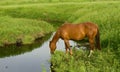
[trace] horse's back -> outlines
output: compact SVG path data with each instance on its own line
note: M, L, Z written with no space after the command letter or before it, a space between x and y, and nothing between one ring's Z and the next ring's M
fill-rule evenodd
M80 40L78 39L84 35L84 26L81 24L72 24L69 23L62 25L58 30L62 38L71 39Z
M63 24L58 30L62 31L63 33L64 31L68 32L73 33L71 32L75 33L80 31L84 31L82 30L86 31L90 31L96 29L98 29L98 26L95 24L90 22L87 22L83 23L75 24L67 23Z

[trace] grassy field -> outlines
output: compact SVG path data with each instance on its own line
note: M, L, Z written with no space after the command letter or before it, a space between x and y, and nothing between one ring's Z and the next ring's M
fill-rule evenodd
M39 21L31 19L17 18L13 18L9 16L4 16L0 17L0 39L1 37L0 41L0 45L2 46L5 45L12 44L16 43L17 40L22 40L23 44L28 44L33 43L35 39L42 37L46 34L47 34L53 31L54 30L53 26L52 26L48 23L44 21Z
M115 54L118 53L110 49L106 50L102 50L101 52L99 51L95 51L93 55L90 58L87 56L89 51L78 50L74 49L73 52L74 52L73 56L67 55L64 54L66 53L59 51L57 51L56 54L53 55L51 61L52 64L51 69L56 72L119 72L120 68L120 66L119 55Z
M73 57L69 56L65 56L63 52L61 51L56 51L55 55L52 56L51 60L54 68L53 69L57 72L65 72L63 71L70 72L79 72L77 71L84 72L118 72L120 69L120 42L120 12L119 14L120 8L120 1L115 1L113 0L109 1L105 0L101 1L97 0L84 0L86 1L80 0L74 0L70 2L67 1L69 0L50 0L46 1L42 0L35 0L36 2L28 0L20 0L16 1L12 0L1 0L0 5L0 46L1 46L7 43L15 43L17 39L22 39L23 43L31 43L37 38L43 36L48 33L55 31L61 24L67 21L68 22L77 23L89 21L98 24L100 30L101 44L102 50L100 53L99 51L95 52L94 53L92 57L90 58L87 57L88 51L76 50L74 50L74 54ZM45 3L40 3L43 1Z
M33 4L40 3L54 3L67 2L95 2L108 1L120 1L118 0L0 0L0 5L5 5L18 4L31 4L35 3Z
M87 57L88 53L88 51L84 51L80 50L76 51L75 49L73 57L69 56L65 56L65 54L63 52L59 51L56 52L54 56L53 54L51 61L53 65L53 70L57 72L91 72L119 72L120 70L120 57L119 59L120 53L120 34L120 18L119 20L120 15L119 10L120 12L120 7L119 2L117 3L100 3L96 2L94 3L88 3L79 5L79 7L76 6L78 5L74 5L75 8L72 7L74 12L72 14L68 19L68 21L75 23L89 21L93 22L97 24L99 24L98 25L100 29L101 43L102 50L100 53L99 51L95 52L94 53L92 57L90 58Z

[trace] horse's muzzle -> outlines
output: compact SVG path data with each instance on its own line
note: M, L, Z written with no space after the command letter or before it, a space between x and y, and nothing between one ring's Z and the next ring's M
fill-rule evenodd
M54 54L54 52L51 52L51 54Z

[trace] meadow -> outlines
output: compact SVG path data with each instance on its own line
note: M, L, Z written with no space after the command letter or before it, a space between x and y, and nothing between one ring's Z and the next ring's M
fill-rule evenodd
M47 1L41 0L35 0L36 2L25 0L21 0L16 1L12 0L5 0L0 2L0 46L5 45L3 44L15 43L17 39L22 39L23 43L25 43L25 44L34 42L35 39L43 36L49 33L56 31L56 30L62 23L67 22L75 23L88 22L92 22L98 24L100 30L100 34L102 51L96 51L91 58L88 58L87 55L88 51L77 50L74 50L74 53L73 57L69 56L65 56L63 52L61 51L56 51L55 54L51 58L52 65L53 69L57 72L65 72L63 71L70 72L79 72L77 71L84 72L118 72L120 69L120 19L120 12L119 14L120 8L120 1L114 0L109 1L105 0L100 1L98 0L84 0L86 1L80 0L73 0L70 2L67 0L51 0Z

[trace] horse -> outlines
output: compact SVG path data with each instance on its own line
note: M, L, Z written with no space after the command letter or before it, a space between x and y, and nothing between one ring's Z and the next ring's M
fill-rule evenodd
M60 37L64 42L66 51L66 55L68 52L68 50L71 56L73 53L71 48L70 47L69 40L74 40L78 41L76 40L81 40L85 38L86 37L88 37L89 45L90 43L90 47L89 51L90 49L88 57L90 57L92 54L95 47L96 45L96 49L101 50L100 43L100 38L99 29L97 25L98 24L95 24L91 22L86 22L82 23L75 24L69 23L65 23L60 26L57 30L55 34L49 44L50 51L51 55L52 53L53 55L56 48L56 44Z

